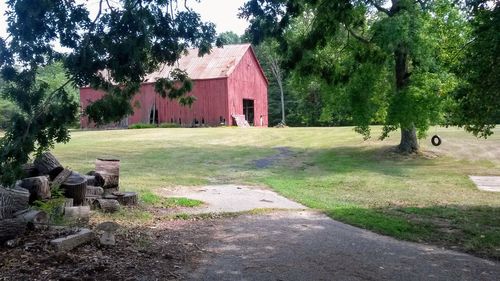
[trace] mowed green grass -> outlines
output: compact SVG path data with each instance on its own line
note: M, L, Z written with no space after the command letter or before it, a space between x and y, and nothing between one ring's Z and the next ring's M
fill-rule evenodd
M402 157L388 150L400 140L397 133L386 141L364 140L350 128L333 128L240 129L235 128L179 129L158 129L73 132L71 141L67 144L58 145L54 151L63 164L77 171L86 172L93 169L95 157L110 156L121 158L121 175L120 182L123 190L151 193L162 187L231 183L265 185L287 197L321 211L338 220L401 239L435 244L495 259L500 259L500 193L483 192L476 189L467 175L500 175L500 130L496 130L494 135L486 140L479 140L456 128L442 128L432 129L430 134L437 132L443 139L443 144L437 148L431 147L429 139L422 140L422 146L426 153L419 157ZM271 167L258 169L254 161L277 154L275 147L289 147L294 155L278 161ZM380 132L380 127L373 127L373 136Z

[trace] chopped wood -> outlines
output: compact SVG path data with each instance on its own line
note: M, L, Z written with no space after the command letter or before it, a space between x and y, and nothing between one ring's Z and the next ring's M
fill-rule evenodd
M65 198L64 207L72 207L74 206L73 201L73 199L71 198Z
M51 184L51 188L60 187L62 183L63 183L71 176L72 172L71 170L65 168L55 177Z
M128 206L137 205L138 201L138 194L135 192L120 192L118 193L116 192L112 194L115 196L116 196L116 200L122 205L124 206Z
M14 217L27 223L38 224L48 224L49 220L49 216L45 211L27 209L27 210L20 211L14 214Z
M6 219L0 221L0 243L4 243L6 241L14 238L18 236L18 235L22 235L25 232L27 224L21 220L17 219Z
M93 209L97 208L94 203L98 199L102 199L102 197L100 196L87 196L86 195L85 200L84 206L89 206Z
M93 196L102 196L104 192L104 189L101 187L95 186L91 186L87 185L86 193L86 197Z
M34 160L34 164L35 166L42 175L49 175L51 179L53 179L64 169L55 156L49 152L46 152L41 155Z
M64 210L64 219L80 224L84 224L88 222L90 218L90 207L88 206L79 206L75 207L65 207Z
M75 248L83 244L90 242L93 236L92 231L84 228L85 229L81 229L78 233L64 237L58 238L51 241L50 242L51 245L58 251L70 251Z
M24 173L25 177L35 177L40 176L40 173L33 163L27 163L23 165L22 164L22 169Z
M70 176L65 180L61 186L61 188L64 192L64 195L69 198L73 198L73 204L76 206L82 205L85 200L87 184L86 183L86 179L81 175L73 171Z
M100 174L104 178L104 183L103 188L107 189L114 188L118 191L119 185L119 174L120 160L116 159L112 159L98 158L96 161L96 172Z
M98 209L101 209L103 212L112 213L116 212L120 210L120 205L118 201L113 199L96 199L94 203L94 207Z
M92 175L87 175L83 176L85 177L87 181L87 185L102 187L104 186L105 182L104 178L98 173L94 172L94 174Z
M30 195L29 191L17 185L15 188L11 189L0 188L0 195L3 197L8 197L11 199L4 199L4 203L9 205L0 206L1 207L5 208L4 212L8 213L9 212L12 214L18 211L26 209L29 207L29 199Z
M19 186L28 190L30 194L29 201L30 204L37 200L42 200L51 198L51 193L49 185L49 179L45 176L37 176L39 177L34 177L22 179Z
M13 213L13 200L11 196L9 194L5 193L0 193L0 220L3 219L11 218Z

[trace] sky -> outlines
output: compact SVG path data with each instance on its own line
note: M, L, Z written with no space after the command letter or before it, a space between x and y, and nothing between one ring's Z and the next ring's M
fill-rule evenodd
M213 22L216 26L217 32L220 33L227 31L233 31L239 35L243 34L248 24L245 20L239 19L237 16L238 12L238 8L242 6L245 2L245 0L203 0L199 3L193 0L186 0L189 6L200 14L202 20ZM7 0L0 0L0 37L6 38L6 30L7 26L6 22L6 18L4 14L7 8L5 2ZM76 1L85 3L94 14L98 7L98 0L78 0ZM179 0L179 5L183 4L183 0Z

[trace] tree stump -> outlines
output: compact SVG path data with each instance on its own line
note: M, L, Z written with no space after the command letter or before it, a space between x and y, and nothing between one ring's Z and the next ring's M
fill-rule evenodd
M138 194L135 192L116 192L112 194L115 196L116 196L116 200L121 204L119 205L128 206L137 205L138 201Z
M41 176L37 177L27 178L21 180L20 185L23 188L28 190L30 194L29 200L29 204L32 204L34 201L39 200L49 199L51 197L51 193L49 185L49 179L45 176Z
M30 195L29 191L17 185L14 189L8 189L0 188L0 196L4 197L8 197L11 199L4 199L4 203L9 205L2 206L5 208L4 212L9 212L12 214L18 211L23 210L29 208L29 199Z
M98 158L96 161L96 173L99 173L103 177L104 181L103 188L106 189L114 189L119 190L119 172L120 160L116 159L110 159Z
M72 174L65 180L61 186L61 188L64 192L65 197L73 198L73 204L76 206L82 205L85 201L87 183L86 185L86 179L82 176L76 172L72 172Z
M59 187L71 176L72 172L71 170L67 169L63 169L53 180L51 184L51 188Z
M1 220L0 223L0 243L4 243L6 241L14 238L19 235L21 235L25 232L27 224L21 220L17 219L7 219L5 220Z
M112 213L116 212L120 210L120 205L118 201L113 199L96 199L94 203L94 207L102 210L103 212Z
M41 155L34 160L34 164L38 171L43 175L49 175L51 179L53 179L64 169L54 155L49 152L46 152Z

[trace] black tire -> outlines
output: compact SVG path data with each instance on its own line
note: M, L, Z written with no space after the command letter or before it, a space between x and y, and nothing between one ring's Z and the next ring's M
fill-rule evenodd
M431 143L435 146L437 146L441 145L442 141L440 137L438 135L434 135L431 140Z

